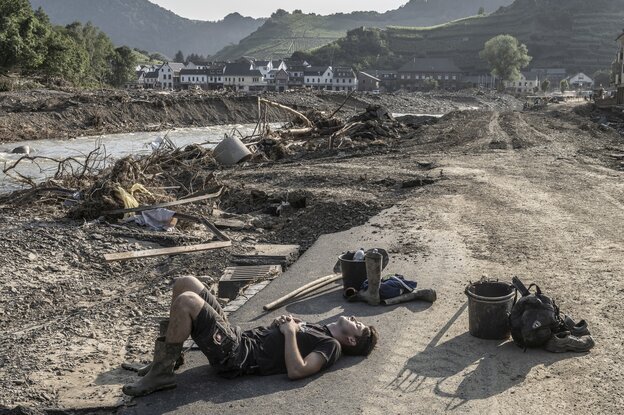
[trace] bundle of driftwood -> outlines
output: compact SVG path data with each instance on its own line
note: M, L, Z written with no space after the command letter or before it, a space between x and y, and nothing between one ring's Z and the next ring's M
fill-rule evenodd
M2 203L22 204L37 201L50 201L56 203L60 199L70 206L69 216L75 218L93 219L101 216L103 212L131 207L135 205L152 205L214 193L222 187L217 181L213 173L218 166L211 150L195 144L182 148L177 148L169 140L164 140L161 146L148 155L128 156L113 162L107 154L104 146L100 145L83 159L72 157L59 160L41 156L24 156L9 166L4 168L4 172L30 186L30 188L12 193L0 199ZM36 182L31 178L21 175L16 169L23 160L35 163L41 161L57 163L55 174L43 182Z

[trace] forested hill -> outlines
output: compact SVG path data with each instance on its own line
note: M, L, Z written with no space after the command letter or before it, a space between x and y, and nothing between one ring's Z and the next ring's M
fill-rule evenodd
M513 0L411 0L398 9L383 13L369 12L340 13L326 16L296 12L290 13L274 13L268 21L256 31L245 38L238 44L227 47L216 54L216 59L234 59L244 56L254 56L260 58L288 56L297 50L308 50L325 45L345 35L349 30L362 26L383 28L389 26L429 26L448 22L460 18L478 14L481 8L486 13L495 12L499 7L511 4Z
M123 44L153 52L160 52L171 57L180 49L186 54L195 53L204 55L212 54L230 44L236 43L259 27L266 20L244 17L237 13L229 15L223 20L216 22L197 21L183 18L146 0L29 0L34 8L42 7L53 23L64 25L77 21L84 23L91 22L109 35L115 44Z
M486 41L499 34L511 34L528 46L529 54L533 56L532 67L566 68L571 71L582 71L592 73L597 70L609 68L617 49L614 39L622 32L624 17L624 0L565 0L516 0L512 5L503 8L490 15L472 17L429 28L415 28L397 27L380 30L369 29L351 31L349 35L331 44L316 50L306 56L314 63L326 62L330 59L337 64L355 64L360 67L396 68L413 57L452 57L460 68L468 71L487 70L485 63L478 56Z

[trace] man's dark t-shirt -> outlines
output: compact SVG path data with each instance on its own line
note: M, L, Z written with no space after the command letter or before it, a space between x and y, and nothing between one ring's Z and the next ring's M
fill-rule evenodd
M253 372L262 375L271 375L281 373L287 373L285 358L285 338L278 327L260 327L242 332L243 341L249 345L253 361ZM308 323L300 323L300 330L295 334L300 355L304 358L312 352L316 352L322 355L326 362L321 369L326 369L338 360L341 354L341 347L339 342L331 336L331 333L327 327Z

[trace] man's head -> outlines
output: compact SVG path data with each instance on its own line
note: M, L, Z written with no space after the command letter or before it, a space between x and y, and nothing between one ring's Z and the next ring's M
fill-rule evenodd
M353 316L349 317L341 316L337 321L328 325L332 334L341 344L343 352L348 355L355 355L368 356L374 348L378 339L378 333L374 326L367 326L357 320Z

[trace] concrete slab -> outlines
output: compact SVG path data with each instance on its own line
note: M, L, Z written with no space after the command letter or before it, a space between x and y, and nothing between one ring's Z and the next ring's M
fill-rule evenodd
M172 413L229 413L233 414L282 412L295 413L304 411L317 414L332 413L360 413L367 405L361 393L356 397L353 393L373 388L387 387L401 370L400 361L407 357L409 349L423 343L432 336L418 333L419 322L429 319L432 314L439 312L434 305L418 302L390 307L372 307L365 304L344 302L340 285L336 284L321 292L269 313L263 312L262 305L322 275L331 274L337 256L346 250L356 247L387 247L391 252L391 261L385 273L399 272L407 277L418 280L421 286L441 288L446 284L443 280L436 280L435 275L441 275L462 264L450 260L436 265L439 272L432 272L429 263L424 273L425 252L418 253L420 260L396 251L400 244L391 223L398 210L393 208L372 219L368 224L342 233L323 236L281 277L275 280L229 317L245 329L259 325L268 324L277 316L287 313L295 314L307 321L329 323L344 314L360 316L364 322L378 327L381 337L379 348L368 359L345 357L327 373L302 381L289 381L286 376L250 377L226 381L213 374L201 352L193 353L185 370L179 373L179 389L160 393L136 400L137 405L126 409L121 413L136 414ZM402 350L400 358L392 352L398 345ZM462 307L462 301L458 301L458 307Z

